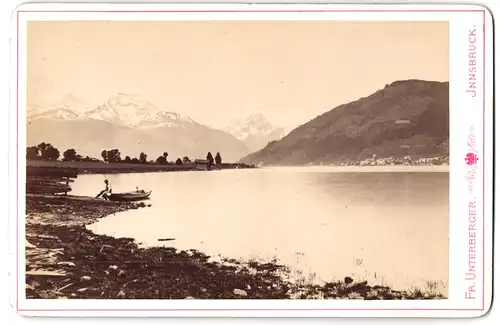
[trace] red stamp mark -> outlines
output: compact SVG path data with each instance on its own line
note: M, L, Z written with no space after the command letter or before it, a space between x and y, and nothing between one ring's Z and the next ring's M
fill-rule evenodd
M477 164L477 163L479 159L476 154L470 152L466 154L465 159L466 164L470 166Z

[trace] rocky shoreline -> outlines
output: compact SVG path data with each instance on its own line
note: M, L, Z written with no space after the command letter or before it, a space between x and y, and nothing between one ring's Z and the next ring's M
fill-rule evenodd
M144 208L146 214L148 205L144 203L126 203L112 202L83 197L65 196L58 197L50 196L26 195L26 298L31 299L205 299L368 299L372 300L389 299L444 299L443 295L430 291L397 291L385 286L370 286L366 281L357 282L347 276L343 281L321 285L292 283L286 279L287 268L273 261L267 263L230 261L224 262L210 262L208 256L195 250L181 251L171 247L141 248L130 238L119 238L97 235L86 229L85 225L90 224L105 216L130 209Z

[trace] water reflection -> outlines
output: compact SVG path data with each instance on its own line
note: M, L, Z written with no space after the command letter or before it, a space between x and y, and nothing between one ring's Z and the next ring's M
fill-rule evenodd
M306 168L278 169L109 175L80 175L74 187L74 195L96 195L105 176L110 179L114 191L129 191L138 186L152 189L151 208L124 212L104 219L91 226L95 232L123 237L132 237L147 245L172 245L181 249L198 249L210 255L221 255L231 258L277 258L296 269L297 274L311 274L322 280L337 279L349 275L399 287L427 285L427 281L438 281L442 287L448 281L448 173L384 172L371 173L361 172L341 172L326 168L322 172L315 169L308 172ZM157 238L176 238L166 243L157 241Z

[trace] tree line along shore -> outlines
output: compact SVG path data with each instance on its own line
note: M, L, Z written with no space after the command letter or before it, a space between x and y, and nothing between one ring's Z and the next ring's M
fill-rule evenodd
M78 173L118 173L141 172L178 171L210 170L231 169L255 168L255 165L251 165L240 163L231 163L223 162L221 154L217 152L214 158L210 151L205 158L193 160L186 156L182 158L178 158L174 161L168 161L168 152L165 152L155 160L148 160L147 154L143 152L139 153L139 158L131 158L127 155L123 160L119 149L103 150L101 153L101 159L92 157L79 155L75 149L67 149L61 156L60 151L49 143L42 142L36 146L31 146L27 147L26 152L27 166L34 167L50 167L73 168L78 169Z

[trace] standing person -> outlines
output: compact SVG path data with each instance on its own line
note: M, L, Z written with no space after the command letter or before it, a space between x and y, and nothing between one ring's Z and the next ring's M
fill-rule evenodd
M109 196L110 197L112 192L111 185L110 185L108 180L106 178L104 181L105 185L105 189L104 189L95 197L98 198L102 196L105 200L109 200Z

